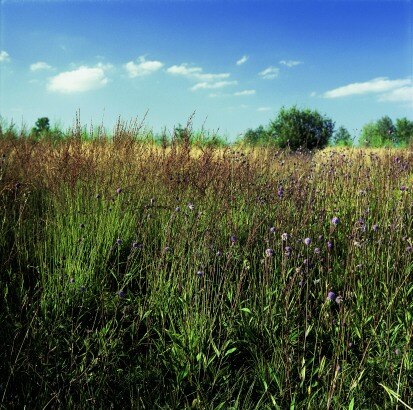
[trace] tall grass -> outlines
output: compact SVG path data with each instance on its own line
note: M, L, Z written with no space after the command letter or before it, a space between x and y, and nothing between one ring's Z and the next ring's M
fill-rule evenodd
M1 167L0 174L0 322L0 401L5 408L109 407L222 409L311 408L411 408L413 400L412 370L413 246L412 154L407 151L383 150L325 150L313 155L287 153L270 148L237 150L205 145L195 148L186 140L160 146L119 131L112 139L100 138L84 141L78 133L57 142L12 137L3 133L0 142Z

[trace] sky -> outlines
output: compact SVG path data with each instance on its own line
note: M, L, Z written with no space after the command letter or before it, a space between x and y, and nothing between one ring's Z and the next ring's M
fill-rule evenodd
M0 114L3 121L31 127L38 117L50 117L51 123L66 128L72 126L78 111L82 125L102 124L111 129L119 117L126 121L145 118L145 125L156 132L172 131L174 126L185 124L194 112L192 129L216 133L232 141L248 129L268 124L283 106L316 110L334 121L337 127L344 126L356 137L363 125L388 114L393 120L403 117L413 120L413 3L407 0L226 0L116 0L88 1L52 0L46 1L0 0Z

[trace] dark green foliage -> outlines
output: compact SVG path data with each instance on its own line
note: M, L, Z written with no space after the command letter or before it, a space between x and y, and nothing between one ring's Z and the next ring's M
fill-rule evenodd
M36 121L35 126L32 130L35 135L38 136L42 134L44 134L50 131L50 122L49 118L45 117L41 117Z
M359 144L364 147L370 147L374 148L398 146L407 146L413 139L413 122L406 118L396 119L396 126L389 116L384 116L377 121L368 123L363 128L359 140Z
M260 145L264 145L269 142L269 135L267 131L265 130L263 126L260 126L255 129L248 129L245 133L243 137L243 141L248 144L253 146Z
M340 126L338 130L334 133L333 143L337 146L342 146L349 147L353 145L353 141L351 135L345 127L341 126Z
M406 145L412 142L413 140L413 121L408 120L405 116L404 118L396 119L396 130L395 130L397 138L397 142L402 145Z
M334 128L334 122L328 118L315 111L309 109L301 110L295 106L288 109L283 107L280 111L276 119L270 123L268 132L280 148L288 148L295 150L302 148L310 150L324 148L328 143L333 134Z

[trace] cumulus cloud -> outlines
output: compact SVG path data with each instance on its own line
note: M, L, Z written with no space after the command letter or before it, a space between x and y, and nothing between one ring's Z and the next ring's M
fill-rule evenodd
M279 73L279 68L271 66L258 73L264 79L273 79L278 77Z
M194 85L190 90L195 91L201 89L217 89L232 85L236 85L237 81L233 80L235 81L228 81L208 82L201 82Z
M192 79L203 82L216 81L225 79L230 77L230 73L220 73L216 74L208 73L204 73L202 67L191 67L184 63L180 65L174 65L170 67L166 70L169 74L182 76L187 78Z
M104 87L108 83L108 79L105 74L105 70L101 66L93 67L82 66L77 69L60 73L49 80L48 87L49 91L68 94L85 92L97 89Z
M34 63L30 65L30 70L33 71L47 70L52 69L52 66L51 66L45 62L40 61L35 63Z
M286 66L290 68L299 65L303 63L301 61L289 60L281 60L280 63L281 64Z
M386 102L412 102L413 104L413 86L407 86L399 88L398 88L391 91L382 95L379 97L379 101Z
M382 93L397 89L411 84L412 80L410 79L401 79L391 80L386 77L379 77L366 82L353 83L340 87L328 91L323 94L323 98L339 98L354 95L358 95L372 93Z
M237 59L236 65L241 65L245 63L249 58L249 56L245 55L243 57L238 60Z
M256 90L252 89L248 90L245 90L237 92L234 93L235 96L245 96L252 95L256 94Z
M0 52L0 63L2 62L6 62L10 61L10 57L8 53L6 51L2 50Z
M124 65L124 69L125 68L130 78L141 77L149 75L161 69L164 65L162 62L154 60L147 60L142 56L137 60L140 62L136 63L134 61L130 61Z

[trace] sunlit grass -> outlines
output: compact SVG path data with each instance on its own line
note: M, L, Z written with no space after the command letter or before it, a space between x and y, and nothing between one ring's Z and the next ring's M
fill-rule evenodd
M109 140L97 139L87 142L74 138L55 143L3 137L0 142L1 167L0 174L1 349L0 396L3 407L106 407L227 409L300 408L387 408L412 405L412 300L413 236L412 157L410 151L386 150L329 149L313 154L283 152L272 148L256 148L200 146L196 148L184 141L166 146L122 136Z

